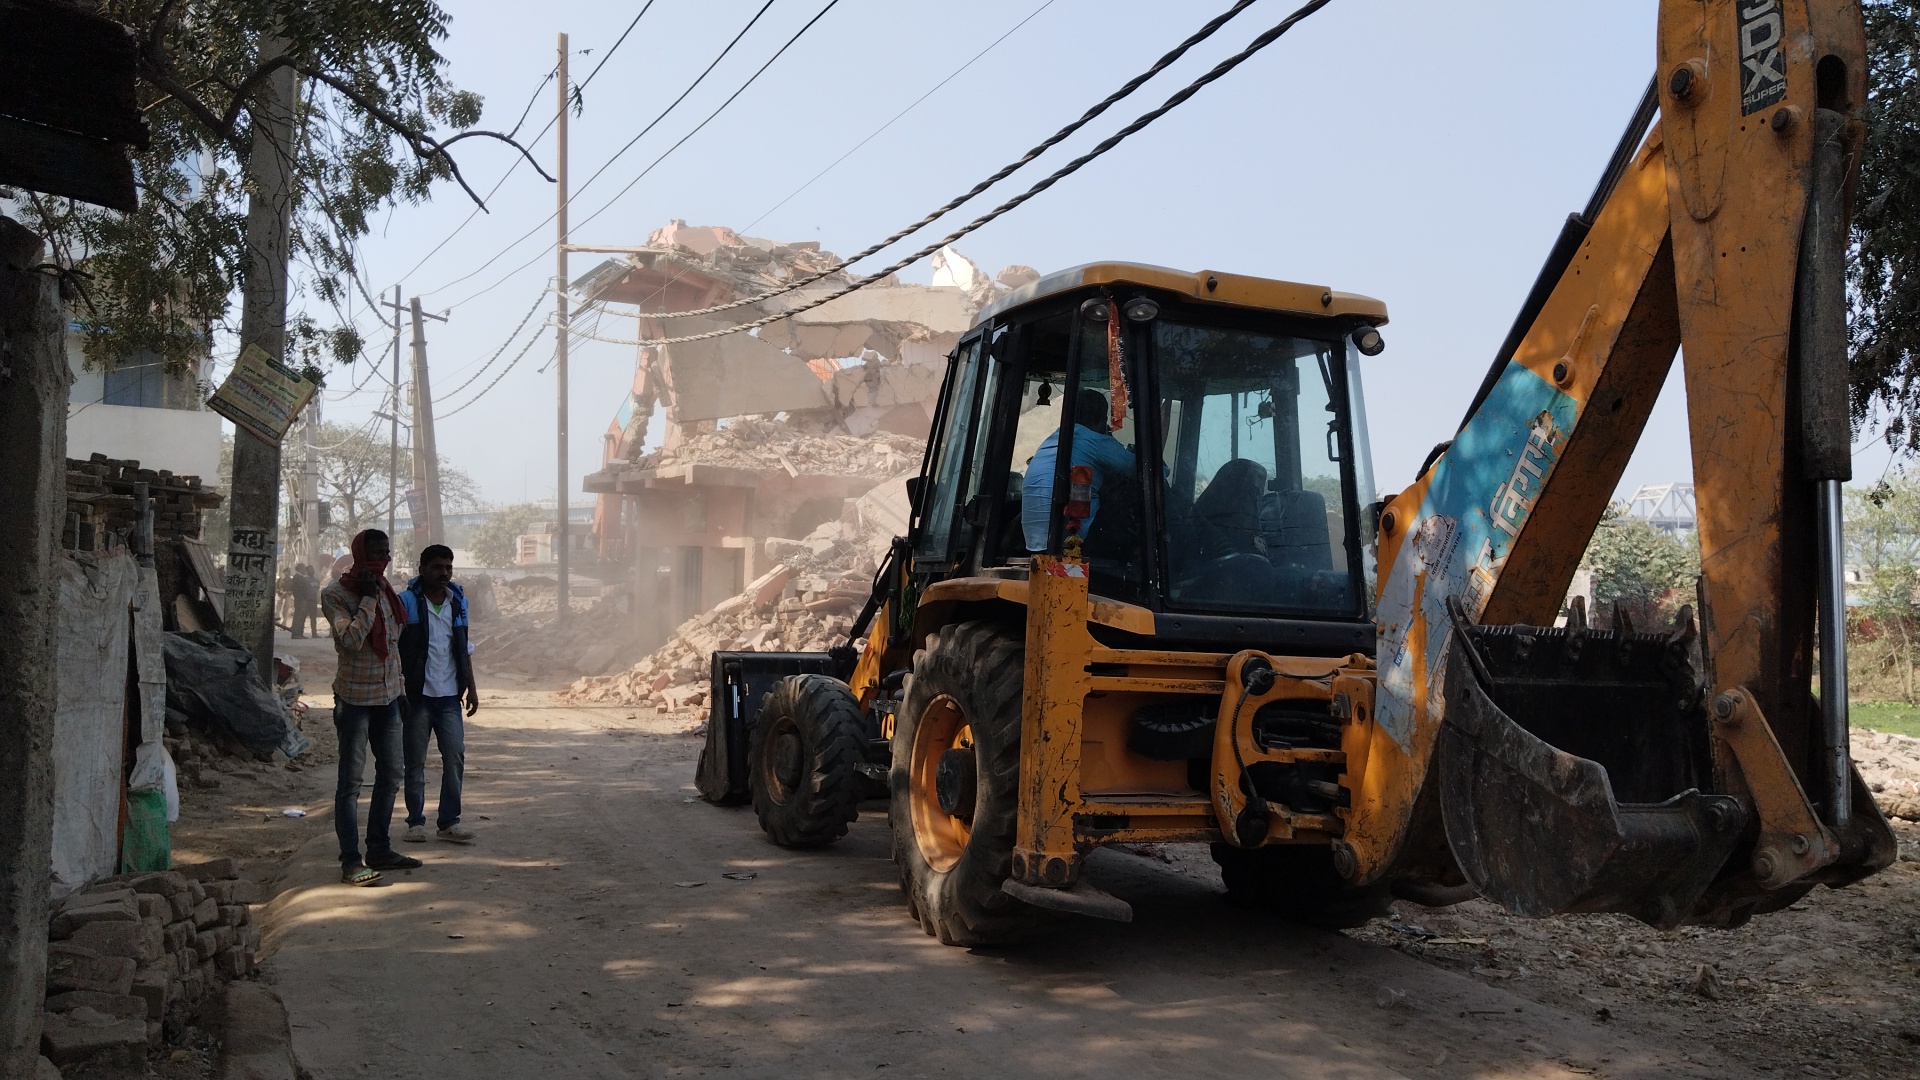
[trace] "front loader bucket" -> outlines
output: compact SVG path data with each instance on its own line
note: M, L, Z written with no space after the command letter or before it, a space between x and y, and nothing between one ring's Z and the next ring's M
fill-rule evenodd
M1456 616L1447 662L1447 707L1437 747L1442 817L1453 856L1479 894L1516 914L1538 918L1561 912L1621 911L1663 929L1678 924L1719 872L1738 841L1748 815L1734 797L1701 793L1710 771L1707 719L1682 640L1657 634L1525 626L1474 626Z

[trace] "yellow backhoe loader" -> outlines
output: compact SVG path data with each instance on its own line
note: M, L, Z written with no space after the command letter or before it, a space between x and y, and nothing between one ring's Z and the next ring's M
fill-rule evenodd
M827 654L718 653L700 788L713 801L752 800L769 836L790 847L831 843L883 780L906 905L930 933L959 946L1020 940L1063 911L1125 920L1131 909L1081 875L1089 850L1113 842L1209 842L1232 897L1339 924L1369 917L1392 894L1438 904L1479 894L1520 915L1621 911L1657 926L1728 925L1869 875L1895 857L1894 839L1848 758L1839 487L1848 474L1844 252L1866 70L1861 12L1850 0L1663 0L1655 78L1584 213L1571 217L1458 431L1401 494L1376 502L1360 379L1388 317L1382 302L1320 286L1114 263L1048 275L986 307L951 359L907 535L896 542L850 644ZM1677 353L1684 354L1702 559L1697 603L1672 626L1592 625L1580 605L1561 617L1570 582Z

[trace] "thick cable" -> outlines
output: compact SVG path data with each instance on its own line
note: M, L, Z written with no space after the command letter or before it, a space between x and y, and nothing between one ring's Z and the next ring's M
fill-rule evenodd
M1164 104L1142 116L1025 191L950 234L870 276L797 307L742 324L700 334L628 342L614 341L620 344L664 345L711 339L762 327L813 309L886 278L962 238L1021 205L1099 157L1167 113L1277 40L1301 21L1325 7L1332 0L1311 0L1272 28L1255 38L1250 44L1168 98ZM691 314L684 312L648 314L648 318L665 318Z
M1030 149L1020 157L910 225L824 270L801 278L775 289L709 307L678 312L663 313L656 317L679 317L712 314L762 302L813 284L873 255L932 223L972 199L1080 130L1215 33L1257 0L1238 0L1233 6L1208 22L1142 72L1090 108L1078 118ZM1048 182L1060 178L1057 173Z

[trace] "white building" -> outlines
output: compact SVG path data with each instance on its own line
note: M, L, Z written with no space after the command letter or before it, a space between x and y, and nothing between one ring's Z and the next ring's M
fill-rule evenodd
M211 361L203 360L193 374L168 375L156 356L138 356L107 371L86 369L78 323L69 325L67 349L74 380L69 397L66 456L82 460L97 452L112 458L139 460L141 467L200 477L207 487L218 487L222 439L222 418L204 407L209 390L204 384Z

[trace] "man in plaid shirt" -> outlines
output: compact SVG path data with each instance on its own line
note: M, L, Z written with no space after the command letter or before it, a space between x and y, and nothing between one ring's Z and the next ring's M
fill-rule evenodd
M369 529L352 538L352 566L321 592L322 609L330 625L339 665L333 686L335 698L334 722L339 741L339 767L334 807L343 883L371 886L380 880L379 870L415 868L423 863L392 850L389 825L403 774L401 700L405 694L398 640L405 621L404 608L384 574L391 560L390 540L383 531ZM366 832L366 856L363 862L359 847L357 809L366 753L370 745L376 767Z

